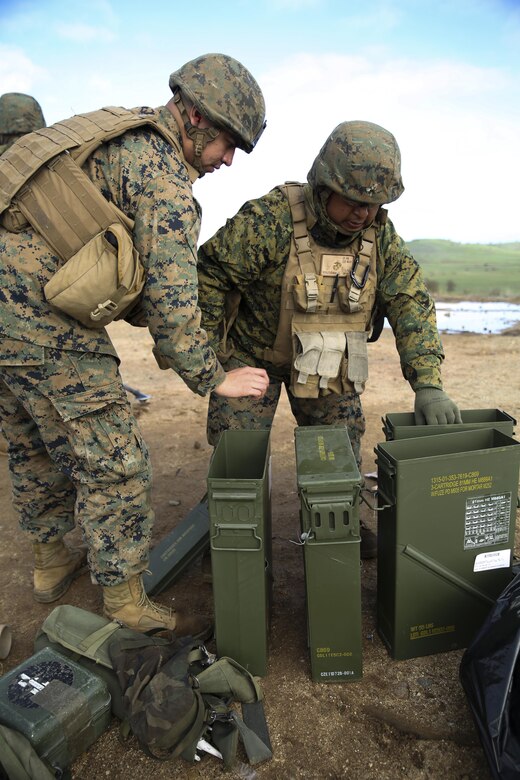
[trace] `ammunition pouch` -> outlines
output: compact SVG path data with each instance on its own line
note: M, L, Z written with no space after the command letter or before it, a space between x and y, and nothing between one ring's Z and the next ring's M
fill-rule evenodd
M313 324L306 325L293 320L292 327L294 357L291 372L290 390L295 397L317 397L333 392L341 394L354 391L358 393L363 392L368 373L367 332L315 331Z
M44 293L48 303L79 321L88 328L103 328L108 322L123 317L125 311L142 291L145 279L145 274L130 234L120 223L114 223L91 239L57 271L44 288Z

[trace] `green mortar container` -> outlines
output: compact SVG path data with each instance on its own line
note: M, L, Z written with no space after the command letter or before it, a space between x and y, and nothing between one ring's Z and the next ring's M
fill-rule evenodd
M520 443L497 429L483 429L405 439L378 444L375 450L378 472L378 503L377 630L394 659L405 659L466 647L482 623L497 597L511 579L520 456Z
M300 514L306 587L308 640L312 679L318 682L341 682L359 680L362 676L359 504L361 480L346 428L342 426L306 426L295 429L297 483L301 506Z
M219 656L231 656L254 675L262 676L266 675L268 658L268 637L272 588L271 501L269 431L245 430L228 430L223 433L212 457L207 478L210 531L210 542L217 650Z

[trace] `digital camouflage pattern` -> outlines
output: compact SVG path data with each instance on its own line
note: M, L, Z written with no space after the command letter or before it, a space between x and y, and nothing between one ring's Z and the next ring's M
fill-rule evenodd
M42 289L58 267L58 260L32 228L15 234L0 228L0 424L10 444L10 464L16 504L23 527L34 542L59 538L72 527L75 506L76 521L81 524L90 548L89 561L96 580L103 585L116 585L145 569L153 515L149 497L150 474L147 453L128 405L117 366L118 358L106 330L90 330L47 304ZM134 241L146 271L146 284L138 304L127 318L133 323L148 326L162 367L174 369L192 390L205 395L224 379L224 373L201 327L197 298L196 250L200 224L200 209L192 194L192 183L199 175L160 134L147 126L130 131L98 148L85 162L84 169L104 195L135 220ZM155 116L173 136L181 134L170 110L162 107ZM141 112L155 113L151 108L139 108Z
M223 380L224 375L200 325L200 312L197 306L196 250L200 226L200 207L193 197L192 183L199 175L157 132L145 127L130 131L98 148L86 161L84 169L105 196L135 220L134 243L146 271L146 283L139 304L128 317L130 321L149 326L162 366L175 370L192 390L204 395ZM50 307L43 295L43 287L58 268L59 260L50 251L42 238L31 229L15 234L0 228L0 338L66 350L98 352L116 355L107 332L86 328L77 321ZM163 106L154 117L180 140L180 131L170 111ZM144 107L135 111L152 114L155 110ZM17 349L22 353L26 348L21 342Z
M333 131L323 146L315 160L308 175L308 182L315 191L320 187L325 187L348 199L367 204L380 205L397 200L404 190L400 170L401 162L400 151L395 138L391 133L378 125L362 121L352 121L339 124Z
M42 348L38 366L35 355L29 365L11 366L0 365L0 416L3 431L10 443L10 470L13 489L13 503L18 515L21 529L26 532L31 542L43 543L56 541L75 527L75 515L79 520L89 552L89 567L96 581L102 586L115 584L146 569L153 517L149 501L151 471L146 448L118 374L117 362L112 356Z
M266 368L272 380L289 385L291 372L266 363L263 358L264 350L273 346L278 326L282 280L290 251L292 236L292 222L288 200L277 187L262 198L250 201L209 240L199 249L199 304L202 310L202 322L215 348L219 343L225 308L226 293L235 289L240 290L241 300L238 314L229 334L234 349L232 357L242 363ZM378 256L376 304L388 320L393 330L404 376L414 390L420 386L441 387L440 365L444 357L437 329L434 303L426 288L420 268L388 218L385 223L376 227ZM359 398L355 395L305 399L290 398L293 413L303 419L309 414L308 405L317 405L310 418L325 424L320 415L322 407L328 424L345 420L354 428L349 432L355 448L365 427ZM272 420L278 397L277 388L271 388L263 405L252 399L244 399L236 405L211 396L208 426L211 443L215 443L220 433L228 427L233 417L236 428L241 420L248 426L259 411L259 406L265 406L264 415ZM323 243L318 221L311 232L318 243ZM344 236L340 239L346 247L351 239ZM312 195L306 186L307 200Z
M271 376L268 389L263 399L247 398L226 398L211 394L208 408L207 427L208 441L212 446L216 446L223 431L249 429L256 430L271 429L283 383L281 379ZM358 467L361 463L361 440L366 428L366 424L359 395L355 393L341 395L334 393L318 398L296 398L286 386L289 402L298 426L323 425L333 425L341 422L346 425ZM240 367L245 364L232 357L226 363L226 370Z
M4 152L16 139L25 134L45 127L45 121L40 105L32 96L21 93L6 93L0 96L0 155Z
M173 92L178 87L203 115L218 127L230 131L238 140L238 147L250 154L265 128L265 102L259 86L251 74L240 62L224 54L205 54L185 64L178 70L171 74L169 84Z

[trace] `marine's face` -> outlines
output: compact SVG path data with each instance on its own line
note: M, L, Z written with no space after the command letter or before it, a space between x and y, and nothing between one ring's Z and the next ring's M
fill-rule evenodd
M333 192L330 196L327 202L326 207L327 214L330 220L338 226L342 233L347 235L358 233L372 223L375 218L380 206L376 205L359 203L345 198L341 196L337 193Z
M228 132L221 130L216 138L208 143L206 145L202 152L201 159L202 168L204 173L211 173L220 168L222 164L227 166L231 166L236 148L236 143L233 137Z

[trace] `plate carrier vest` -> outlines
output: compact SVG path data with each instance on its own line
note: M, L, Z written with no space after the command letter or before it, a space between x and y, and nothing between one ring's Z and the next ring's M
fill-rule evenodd
M334 392L339 393L363 392L368 375L367 341L371 335L376 293L377 267L376 227L370 226L349 246L335 249L318 245L309 234L303 187L300 183L288 182L278 188L286 195L290 206L293 224L293 240L282 283L280 316L276 338L272 349L265 350L263 359L277 366L291 366L291 391L297 397L316 397ZM386 211L381 208L378 217L379 221L386 219Z
M90 327L101 327L122 314L139 295L144 285L144 269L132 243L133 221L113 203L108 201L80 167L97 147L131 129L148 125L162 135L177 151L181 151L179 139L158 123L158 112L141 113L118 107L107 107L96 111L79 115L23 136L0 157L0 225L11 232L20 232L30 224L44 239L52 250L65 264L94 239L103 235L111 242L126 239L127 249L123 255L112 250L104 255L113 266L114 283L107 300L88 316L83 323ZM85 269L78 262L70 266L72 275ZM72 297L78 297L78 291L71 287L76 280L68 278L65 283L73 290ZM49 301L53 302L47 291L53 282L52 278L45 291ZM98 291L88 289L94 295L103 295ZM64 270L62 265L53 279Z

